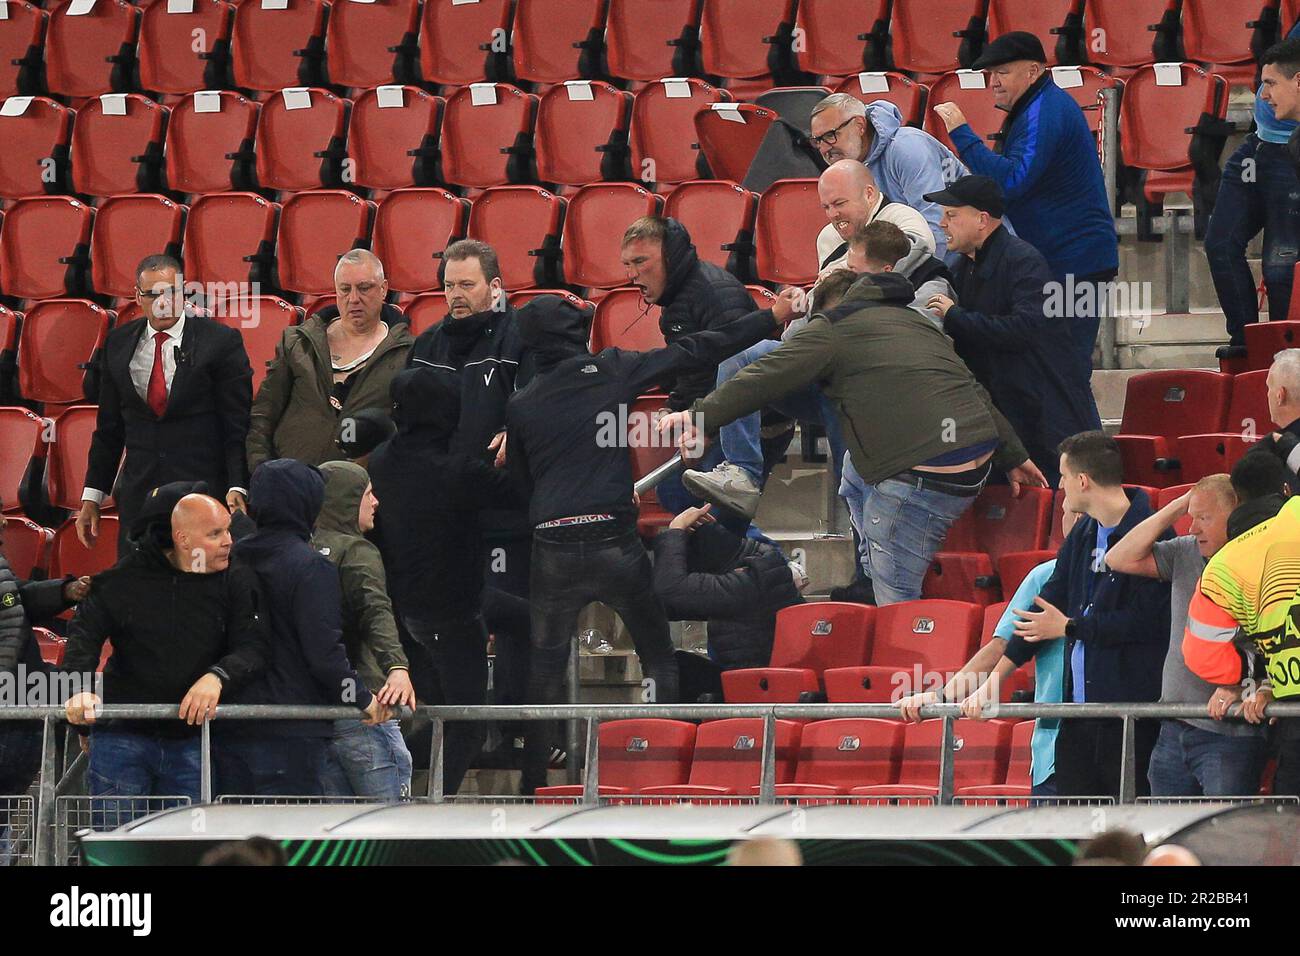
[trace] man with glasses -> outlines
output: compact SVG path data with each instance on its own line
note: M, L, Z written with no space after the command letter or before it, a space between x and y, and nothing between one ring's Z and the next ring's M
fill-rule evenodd
M203 315L185 304L180 262L168 255L151 255L142 260L136 272L136 300L145 315L112 331L95 359L90 380L98 381L98 418L89 453L81 509L75 524L81 544L90 549L98 538L101 506L111 492L120 515L119 554L125 550L127 534L149 489L175 481L203 481L233 509L244 509L248 474L244 451L250 417L252 369L240 333Z

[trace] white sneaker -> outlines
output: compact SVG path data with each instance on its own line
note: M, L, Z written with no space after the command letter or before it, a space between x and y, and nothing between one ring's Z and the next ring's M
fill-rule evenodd
M757 509L762 492L744 469L728 462L723 462L708 472L687 469L682 475L683 486L694 495L712 503L722 506L751 520Z

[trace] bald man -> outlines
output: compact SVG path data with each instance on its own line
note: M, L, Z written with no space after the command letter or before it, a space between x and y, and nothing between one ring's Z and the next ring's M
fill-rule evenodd
M879 219L897 225L912 242L912 254L902 262L907 263L914 255L919 261L936 253L936 240L927 221L919 211L886 195L881 191L868 167L854 160L844 159L831 164L820 176L818 182L818 197L828 223L817 237L817 256L821 274L844 266L849 241L857 229ZM896 270L906 275L908 270L904 263Z
M62 670L81 676L80 686L96 688L72 695L65 704L68 720L76 725L91 728L89 780L92 797L188 796L197 802L200 792L199 725L212 716L223 694L263 671L268 651L250 575L231 563L230 514L222 503L206 495L190 494L180 498L170 513L170 542L155 533L143 534L137 547L111 569L98 575L70 625ZM107 721L96 718L101 704L179 704L179 718L162 721ZM95 813L123 823L142 808L107 800L95 803ZM97 686L95 673L105 641L112 643L112 654Z

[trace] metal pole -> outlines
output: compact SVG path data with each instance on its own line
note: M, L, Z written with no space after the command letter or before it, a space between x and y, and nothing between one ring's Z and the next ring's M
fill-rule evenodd
M599 732L599 718L592 717L586 721L587 736L586 740L585 757L586 774L583 786L582 803L586 805L596 805L599 801Z
M41 767L39 781L37 815L35 833L34 860L37 865L43 866L52 865L52 843L54 835L54 814L56 761L55 752L57 725L54 717L48 716L43 719Z
M1101 157L1106 192L1112 215L1117 213L1118 200L1119 134L1118 124L1119 114L1117 89L1102 90Z
M942 717L941 751L939 762L939 794L938 801L940 805L949 805L953 802L954 784L954 756L955 739L954 724L955 718L949 714Z
M579 754L582 748L580 719L567 720L566 727L566 768L568 784L575 785L579 783ZM577 704L580 700L580 642L577 634L572 635L567 674L567 691L569 704Z
M211 725L211 720L205 720L201 726L201 778L200 799L203 804L210 804L213 798L212 785Z
M1164 237L1166 256L1166 313L1187 313L1190 308L1190 241L1185 226L1190 224L1190 218L1173 210L1165 210L1167 227Z
M431 744L429 778L427 790L427 794L434 804L444 803L444 761L445 721L439 717L433 717L431 731Z
M1122 717L1122 737L1121 774L1119 792L1119 803L1124 804L1132 804L1136 800L1136 719L1130 715Z
M775 804L775 796L776 717L774 711L769 710L763 717L763 734L761 755L759 804Z
M642 495L655 487L679 468L682 464L681 454L677 453L666 462L653 469L634 483L634 490L637 495Z

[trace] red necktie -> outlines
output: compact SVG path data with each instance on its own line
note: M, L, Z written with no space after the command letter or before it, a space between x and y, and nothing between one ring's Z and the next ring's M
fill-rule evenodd
M167 391L163 360L163 346L168 337L167 332L161 331L154 334L155 346L154 362L147 389L147 403L157 417L163 417L167 402Z

